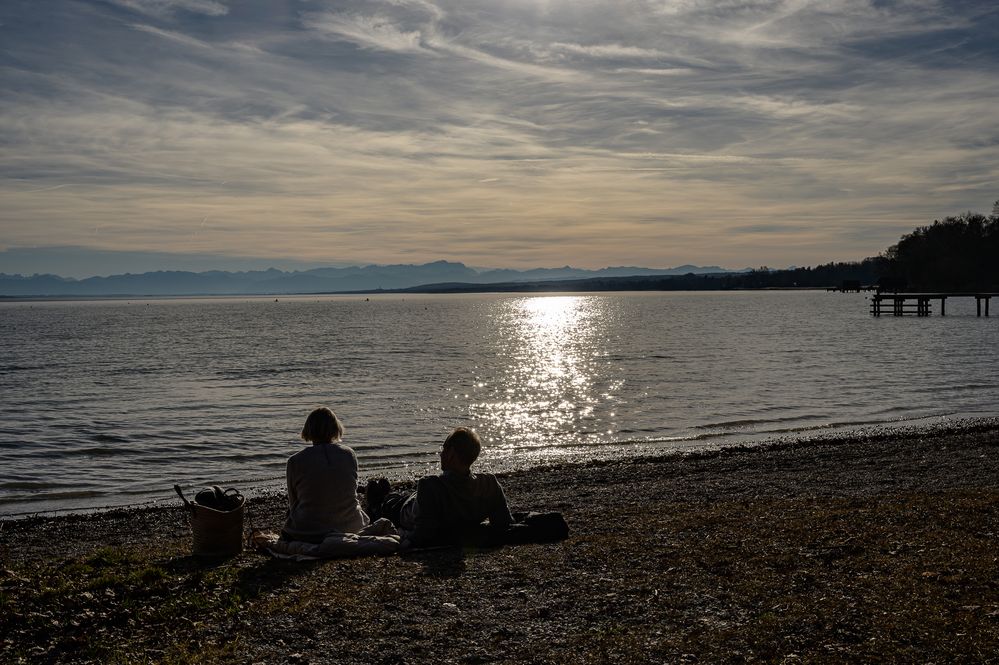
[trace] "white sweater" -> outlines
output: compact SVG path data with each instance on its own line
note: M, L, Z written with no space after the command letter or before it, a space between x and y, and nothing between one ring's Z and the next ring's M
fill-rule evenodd
M325 444L314 444L290 457L287 463L287 479L289 503L289 514L284 530L288 536L298 539L314 540L334 531L355 534L369 524L370 520L360 507L357 497L358 466L353 449L338 443Z

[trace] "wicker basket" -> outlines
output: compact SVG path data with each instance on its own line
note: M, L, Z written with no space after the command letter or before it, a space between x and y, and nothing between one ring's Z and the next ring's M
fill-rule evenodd
M238 494L238 507L224 511L189 501L184 497L179 487L175 486L176 491L181 497L190 514L190 520L193 537L193 552L194 556L221 557L235 556L242 551L244 542L243 531L244 516L246 509L245 498Z

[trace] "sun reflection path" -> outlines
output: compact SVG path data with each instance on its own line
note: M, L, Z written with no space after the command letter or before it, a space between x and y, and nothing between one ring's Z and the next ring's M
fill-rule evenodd
M492 431L496 452L524 456L541 453L552 446L560 446L597 441L608 434L595 413L608 396L606 384L599 390L606 353L604 349L604 300L597 296L547 296L520 298L509 302L499 311L497 324L505 356L499 373L503 378L502 385L492 387L482 400L471 405L475 419L487 430Z

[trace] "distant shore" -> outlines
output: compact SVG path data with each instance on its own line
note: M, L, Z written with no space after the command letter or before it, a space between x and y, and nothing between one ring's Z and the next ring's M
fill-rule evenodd
M567 516L573 535L563 543L474 552L445 550L385 558L298 564L274 561L252 552L216 566L188 557L190 536L180 508L127 509L95 514L1 521L0 630L3 662L142 660L225 662L326 662L335 654L337 662L560 662L569 653L582 662L891 660L984 661L999 651L999 579L994 547L999 527L999 419L947 422L924 429L877 430L712 452L549 467L506 475L502 480L513 508L559 510ZM252 526L276 528L283 520L284 498L277 494L251 502Z
M721 288L684 288L664 287L645 278L640 278L633 281L629 280L607 284L596 283L591 280L581 280L488 284L440 284L394 289L379 289L335 291L263 293L194 293L160 294L124 293L80 295L0 295L0 302L70 302L109 301L149 301L185 299L268 299L322 297L348 297L426 295L525 294L558 294L668 292L711 292L806 291L827 292L835 290L839 285L791 286L732 286Z

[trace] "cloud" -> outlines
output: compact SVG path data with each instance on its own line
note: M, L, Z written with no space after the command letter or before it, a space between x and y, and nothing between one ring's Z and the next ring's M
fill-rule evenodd
M621 68L614 70L616 73L645 75L654 76L676 76L696 73L695 69L683 67L673 67L669 68Z
M433 19L438 20L444 18L445 12L439 7L429 0L380 0L380 1L392 6L417 9L425 13Z
M815 119L832 116L847 118L857 118L864 110L863 106L849 104L833 100L815 102L788 96L741 95L731 100L732 105L756 111L764 115L779 118L806 118Z
M213 48L211 44L178 32L166 30L143 24L131 24L131 28L188 46L199 48L209 49Z
M178 11L182 11L211 16L222 16L228 13L228 8L225 3L215 0L110 0L120 6L134 10L144 14L161 17L168 16Z
M600 58L623 59L654 59L670 57L667 53L654 49L616 44L601 44L585 45L570 43L555 42L551 44L549 48L551 52L578 54Z
M309 14L303 22L306 26L326 36L351 42L363 48L402 53L417 53L425 50L421 44L422 38L419 30L405 30L394 24L391 19L381 16L366 16L331 13Z
M489 67L507 71L520 75L524 75L543 79L564 80L585 78L584 74L570 69L553 67L543 64L528 62L511 57L504 57L493 54L484 49L472 47L449 41L438 36L434 36L427 41L436 49Z
M0 103L0 246L42 246L52 241L99 248L307 258L321 262L346 253L360 261L433 260L442 256L488 265L634 264L774 265L866 257L911 227L961 210L989 208L999 179L999 123L996 119L999 16L974 3L769 0L608 0L487 3L483 0L378 0L82 3L54 0L46 16L0 8L6 46Z

